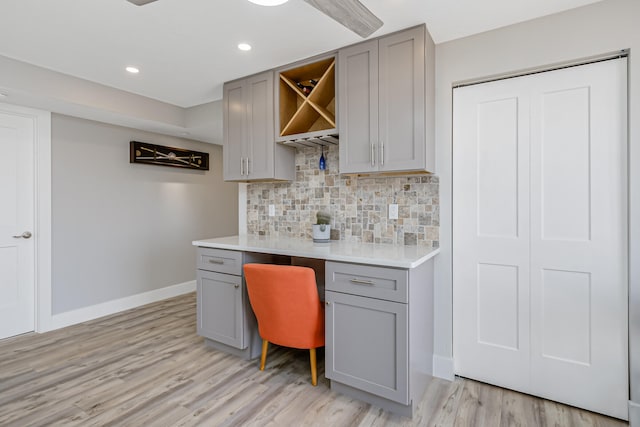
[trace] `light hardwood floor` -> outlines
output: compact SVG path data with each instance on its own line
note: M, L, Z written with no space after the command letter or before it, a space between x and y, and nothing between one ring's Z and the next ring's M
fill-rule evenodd
M324 375L323 353L319 354L319 382L317 387L311 387L307 352L274 347L269 353L266 371L258 371L258 360L248 362L205 347L202 338L195 334L195 294L189 294L93 321L40 335L30 334L0 341L0 426L64 425L73 426L189 426L193 425L220 426L560 426L625 426L623 422L556 403L458 377L454 382L433 379L413 419L392 415L372 406L332 392Z

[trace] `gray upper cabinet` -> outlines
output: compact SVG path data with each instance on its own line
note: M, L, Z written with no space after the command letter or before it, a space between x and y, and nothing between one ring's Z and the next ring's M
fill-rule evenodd
M294 151L290 148L275 144L273 122L274 124L273 72L269 71L240 80L224 83L223 95L224 179L228 181L279 180L293 180L295 175L294 164Z
M427 128L427 123L432 124L433 107L433 91L426 86L433 85L433 60L427 60L427 52L432 53L433 42L428 38L424 25L342 49L338 53L339 116L340 130L340 173L398 172L407 171L433 171L434 157L433 127Z

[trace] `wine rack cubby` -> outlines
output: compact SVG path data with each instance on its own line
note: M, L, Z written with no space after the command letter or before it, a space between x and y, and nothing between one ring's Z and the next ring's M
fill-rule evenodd
M277 140L285 144L300 145L304 141L313 142L324 145L337 143L336 106L335 56L304 63L278 72L278 101Z

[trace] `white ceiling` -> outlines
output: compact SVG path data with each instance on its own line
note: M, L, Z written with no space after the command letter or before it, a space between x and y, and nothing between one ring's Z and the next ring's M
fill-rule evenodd
M300 0L292 0L279 7L261 7L244 0L162 0L140 7L121 0L0 0L0 55L182 107L189 107L220 99L223 82L357 42L360 38ZM600 0L361 0L367 7L384 21L384 25L373 37L425 22L435 42L439 43L592 3ZM253 51L243 53L235 47L240 41L253 44ZM140 74L133 76L123 70L128 64L141 68Z

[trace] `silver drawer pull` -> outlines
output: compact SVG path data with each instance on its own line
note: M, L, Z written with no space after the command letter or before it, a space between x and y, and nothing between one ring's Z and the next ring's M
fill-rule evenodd
M235 284L234 287L236 289L237 289L241 286L239 284Z
M209 259L209 263L213 264L217 264L221 265L224 264L224 260L218 259Z
M351 281L350 282L355 284L374 285L374 282L369 280L365 280L354 278L349 280Z

